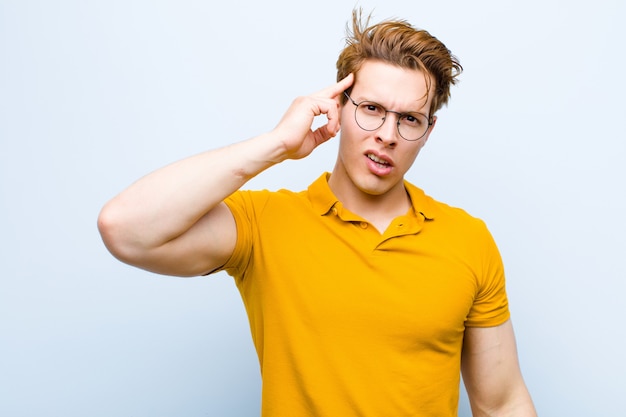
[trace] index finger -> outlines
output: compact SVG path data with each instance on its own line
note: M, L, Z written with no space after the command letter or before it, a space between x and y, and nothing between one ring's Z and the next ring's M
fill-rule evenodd
M354 81L354 74L350 72L346 77L334 84L321 90L314 95L318 96L330 98L336 98L340 95L352 85Z

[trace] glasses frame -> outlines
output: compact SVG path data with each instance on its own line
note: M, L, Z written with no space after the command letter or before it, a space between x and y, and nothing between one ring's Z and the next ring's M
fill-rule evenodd
M425 136L428 132L433 124L433 119L420 112L409 112L403 113L395 111L388 110L378 103L370 100L364 100L358 103L354 101L346 91L344 91L344 94L350 101L355 107L354 117L357 124L362 130L369 131L374 131L382 127L386 120L388 113L393 113L398 115L396 126L399 136L403 139L407 141L414 142L419 140ZM412 114L419 114L425 117L428 121L428 127L421 136L415 139L409 139L403 136L400 130L400 122L404 116ZM367 129L362 126L359 122L357 118L357 113L359 106L364 103L370 103L374 104L384 110L385 116L381 120L381 124L377 127L373 129Z

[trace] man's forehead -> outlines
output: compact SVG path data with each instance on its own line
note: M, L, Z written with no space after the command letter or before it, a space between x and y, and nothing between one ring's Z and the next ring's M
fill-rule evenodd
M393 107L403 110L420 110L426 107L434 95L433 82L432 76L418 69L405 68L395 65L378 61L366 61L355 75L355 81L351 90L353 99L374 101L382 105Z

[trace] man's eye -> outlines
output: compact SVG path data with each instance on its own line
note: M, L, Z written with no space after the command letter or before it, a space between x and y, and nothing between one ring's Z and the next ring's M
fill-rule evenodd
M402 118L403 122L407 124L407 125L416 126L420 126L424 123L424 119L410 114L407 114Z
M405 114L402 118L402 123L403 123L409 126L420 127L428 124L428 119L427 117L420 114Z
M364 111L368 113L368 114L379 115L379 114L383 115L385 112L382 108L382 107L374 103L364 103L362 106Z

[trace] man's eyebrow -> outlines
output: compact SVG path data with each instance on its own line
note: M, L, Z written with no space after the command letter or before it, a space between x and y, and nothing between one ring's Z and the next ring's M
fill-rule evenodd
M367 102L379 105L380 106L386 110L389 111L401 114L415 114L428 115L426 112L418 110L394 110L387 107L375 100L366 99L362 99L360 102ZM415 104L419 106L419 102ZM426 111L429 109L425 109Z

